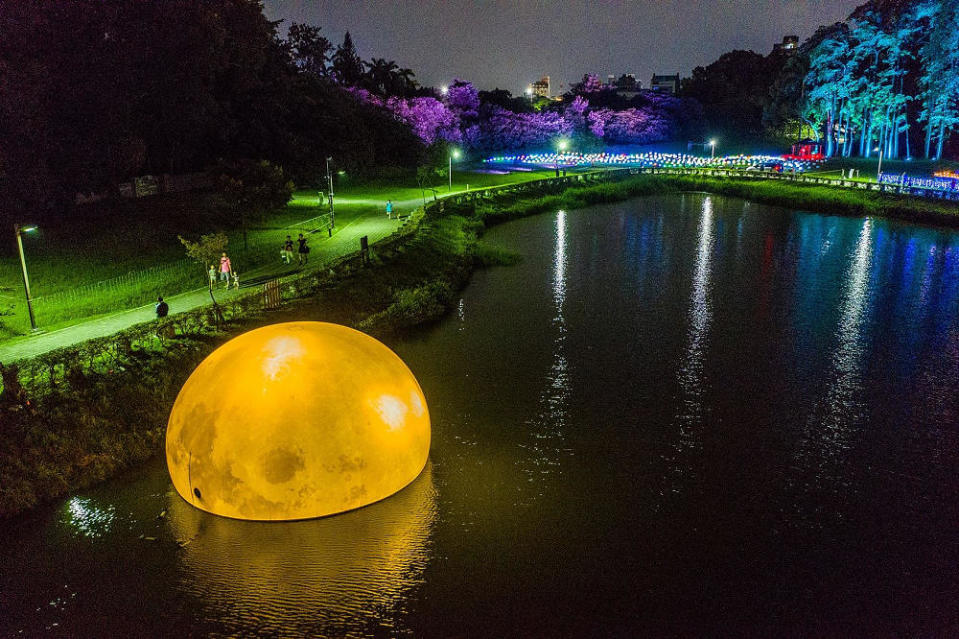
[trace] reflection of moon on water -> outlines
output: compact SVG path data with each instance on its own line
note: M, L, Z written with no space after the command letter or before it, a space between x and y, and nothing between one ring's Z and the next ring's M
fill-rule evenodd
M430 534L436 515L435 492L429 463L419 477L402 491L381 502L334 517L285 523L269 523L235 520L213 516L191 507L172 490L169 494L169 521L174 536L186 544L179 552L184 588L202 604L201 621L209 621L226 635L298 636L324 634L343 636L389 627L393 634L392 611L412 586L418 584L429 560Z
M382 500L412 482L426 464L430 443L430 422L425 398L413 374L396 354L373 337L343 326L318 322L292 322L263 327L238 336L215 350L195 369L179 393L169 419L166 441L167 462L173 484L182 497L202 510L234 518L261 520L295 520L339 513Z

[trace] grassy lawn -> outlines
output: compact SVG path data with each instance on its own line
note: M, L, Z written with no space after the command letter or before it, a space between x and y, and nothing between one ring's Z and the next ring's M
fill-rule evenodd
M808 173L813 175L840 179L844 170L847 174L851 168L859 171L859 175L853 181L876 182L878 166L878 155L870 158L832 158L826 161L821 170ZM884 158L882 164L883 173L897 174L904 173L913 176L932 176L934 172L944 170L959 171L959 162L943 160L939 161L915 160L899 160Z
M24 246L38 323L44 329L54 329L105 314L150 303L160 294L167 296L206 286L206 270L188 261L176 235L194 239L201 234L221 230L229 233L229 254L240 275L279 263L279 249L285 236L324 229L311 243L326 239L325 222L314 218L328 212L325 202L320 203L316 191L297 191L288 206L248 221L246 248L238 221L218 210L210 193L170 194L132 201L104 202L79 207L71 218L40 225L37 231L24 235ZM336 194L337 229L384 212L386 199L392 199L396 210L405 212L422 203L424 194L412 178L401 184L394 181L355 182L348 176L337 176ZM0 340L27 333L29 328L18 257L12 237L9 242L0 242ZM502 175L469 172L454 168L453 192L551 176L551 171L518 172ZM438 186L436 196L448 194L446 183Z

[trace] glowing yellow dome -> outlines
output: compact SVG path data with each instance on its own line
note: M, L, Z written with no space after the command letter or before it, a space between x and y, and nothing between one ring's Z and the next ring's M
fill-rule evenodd
M343 326L317 322L294 322L263 327L234 338L209 355L194 371L178 394L167 426L166 459L174 487L185 500L203 510L232 518L263 520L305 519L337 513L374 503L402 489L420 473L426 463L430 444L430 424L425 398L413 374L396 354L372 337Z

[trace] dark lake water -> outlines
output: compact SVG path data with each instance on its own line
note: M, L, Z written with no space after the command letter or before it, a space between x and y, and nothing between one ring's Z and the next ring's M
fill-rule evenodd
M173 493L162 458L127 476L0 526L0 633L13 636L580 636L959 636L959 233L886 221L799 213L704 194L685 194L545 215L509 223L488 233L487 241L525 255L521 264L478 272L452 315L430 328L390 344L418 376L434 419L431 462L422 476L397 496L358 511L316 521L270 524L226 520L194 510Z

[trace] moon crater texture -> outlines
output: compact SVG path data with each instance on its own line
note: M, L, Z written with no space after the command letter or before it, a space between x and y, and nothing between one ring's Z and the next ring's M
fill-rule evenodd
M431 430L426 402L418 382L402 360L383 344L368 335L340 325L317 322L293 322L263 327L236 337L214 351L194 371L181 389L170 415L166 436L167 464L174 487L182 499L207 512L238 519L263 520L293 520L320 517L372 504L402 489L420 474L428 458Z

